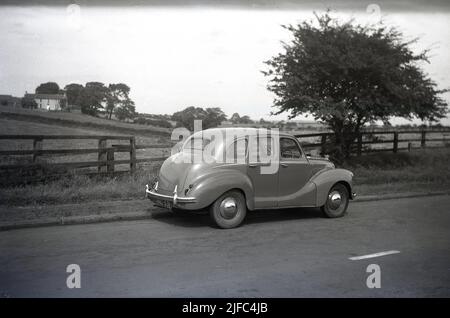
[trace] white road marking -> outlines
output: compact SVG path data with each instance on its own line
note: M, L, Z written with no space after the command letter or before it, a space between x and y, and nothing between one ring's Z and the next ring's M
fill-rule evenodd
M365 255L353 257L350 257L349 260L360 260L365 259L378 257L387 255L396 254L400 253L400 251L394 250L390 250L392 251L387 251L381 252Z

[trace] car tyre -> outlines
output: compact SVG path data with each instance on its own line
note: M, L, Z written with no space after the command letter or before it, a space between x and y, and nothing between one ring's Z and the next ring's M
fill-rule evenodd
M210 216L212 220L217 226L221 228L226 229L234 228L240 225L244 219L246 215L247 211L246 203L244 195L238 190L232 190L227 192L222 195L211 205L210 210Z
M333 186L330 190L327 196L327 199L325 203L321 208L322 212L325 217L331 218L335 218L344 216L347 212L349 201L349 193L345 185L338 183Z

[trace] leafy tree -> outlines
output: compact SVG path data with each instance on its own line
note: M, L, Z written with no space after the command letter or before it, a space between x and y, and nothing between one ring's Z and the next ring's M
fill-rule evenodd
M99 112L105 106L103 106L106 101L106 97L107 95L108 89L103 83L97 82L88 82L83 90L82 90L78 100L82 113L94 116L98 116Z
M43 83L38 86L35 91L36 94L58 94L60 91L59 85L57 83L53 82L46 82L48 83Z
M327 124L334 133L333 148L329 150L336 160L349 157L351 146L364 124L380 120L384 122L395 116L411 119L417 117L423 120L435 120L445 116L447 103L438 95L448 90L438 90L435 83L420 69L419 62L428 61L426 51L415 54L409 46L419 40L405 41L401 32L396 27L387 27L381 22L368 25L355 24L353 20L342 22L327 13L316 15L316 21L308 21L295 25L282 26L293 34L293 42L284 45L284 51L266 62L269 69L263 73L270 78L268 89L275 93L274 107L278 109L274 114L289 112L292 119L300 114L312 114L316 120L320 120Z
M241 118L239 114L238 113L234 113L231 117L230 120L233 124L237 124L240 123Z
M227 119L227 117L223 111L220 108L217 107L213 108L206 108L206 116L203 120L203 129L205 129L219 126L223 121Z
M178 125L186 128L191 131L195 130L194 129L194 120L202 120L202 128L205 129L216 127L221 124L222 121L226 120L226 116L220 108L208 108L204 109L199 107L195 107L191 106L181 111L177 112L172 115L172 119L176 121Z
M62 110L63 110L67 109L65 110L69 109L67 108L68 104L66 99L61 99L60 102L60 106Z
M74 105L79 105L79 99L84 87L83 85L74 83L73 83L66 85L64 88L67 98L67 102L69 106Z
M192 131L194 130L194 120L202 120L206 117L206 113L204 109L199 107L194 107L192 106L178 112L175 112L172 116L172 120L173 120L177 122L177 126L181 126L184 127L189 130Z
M106 110L109 119L111 119L113 113L116 109L120 107L124 107L129 108L131 104L131 101L129 95L130 87L122 83L116 84L109 84L107 97ZM129 113L125 109L118 112L122 115L125 115ZM133 114L134 116L134 111ZM129 118L131 117L126 117Z
M249 124L253 123L249 116L245 115L241 117L240 116L238 113L235 113L231 116L230 121L234 124Z
M24 108L32 109L36 109L38 105L37 105L36 101L32 98L28 97L23 97L21 100L21 107Z
M247 115L245 115L240 118L240 123L245 124L250 124L254 123L254 121L250 119L251 118Z
M130 99L129 98L120 103L122 104L116 108L115 109L115 113L116 117L120 120L130 119L134 118L135 114L136 114L134 102Z

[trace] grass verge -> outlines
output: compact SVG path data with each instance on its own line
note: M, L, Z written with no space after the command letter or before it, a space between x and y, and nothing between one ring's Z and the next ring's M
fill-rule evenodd
M156 174L159 166L155 164L138 171L132 175L127 174L114 177L101 176L71 175L55 180L43 183L18 186L4 188L0 188L0 205L20 206L53 204L80 203L92 201L121 200L137 199L145 197L145 186Z
M411 152L391 153L379 153L362 156L358 158L352 158L350 162L345 163L343 167L354 172L354 180L355 188L359 195L375 195L389 193L412 192L425 192L446 190L450 189L450 147L443 148L432 148L415 150Z
M358 195L380 195L388 193L419 192L441 191L450 189L450 147L443 148L416 150L410 153L404 152L396 154L390 153L381 153L354 158L342 167L353 171L355 175L354 179L355 189ZM134 175L125 175L112 178L108 177L91 177L80 175L69 176L61 179L39 184L4 188L0 188L0 204L21 206L32 205L76 203L96 201L138 199L144 197L145 184L157 174L160 164L155 163L143 169L139 169Z

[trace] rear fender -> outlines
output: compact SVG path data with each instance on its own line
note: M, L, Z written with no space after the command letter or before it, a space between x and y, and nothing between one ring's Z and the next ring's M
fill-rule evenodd
M254 210L254 194L251 180L244 174L239 171L215 169L210 172L192 181L193 186L187 195L197 198L197 203L194 205L189 205L189 209L202 209L210 205L219 197L224 193L230 190L235 189L241 190L244 194L246 199L246 203L249 210Z

